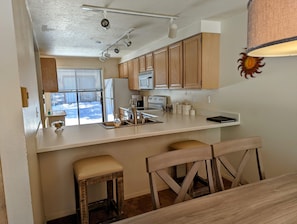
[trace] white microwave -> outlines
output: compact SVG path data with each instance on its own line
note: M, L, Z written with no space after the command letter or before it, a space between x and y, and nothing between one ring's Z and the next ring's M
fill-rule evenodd
M154 89L154 73L152 69L151 71L147 71L139 73L139 89L142 90L149 90Z

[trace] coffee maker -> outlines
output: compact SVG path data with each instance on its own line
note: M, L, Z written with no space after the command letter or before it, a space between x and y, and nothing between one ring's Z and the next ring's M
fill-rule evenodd
M135 105L137 108L142 107L143 107L143 99L141 95L132 95L131 98L131 105Z

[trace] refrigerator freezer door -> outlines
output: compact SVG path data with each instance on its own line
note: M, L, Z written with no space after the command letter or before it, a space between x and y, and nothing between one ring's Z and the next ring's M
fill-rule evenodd
M106 79L104 80L105 88L105 97L108 98L114 98L114 79Z

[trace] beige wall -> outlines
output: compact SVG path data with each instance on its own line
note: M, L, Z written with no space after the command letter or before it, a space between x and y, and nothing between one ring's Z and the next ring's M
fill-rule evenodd
M297 171L297 165L296 161L297 155L297 140L296 136L297 132L296 124L297 116L297 105L294 98L297 94L296 57L272 58L264 58L266 65L261 69L262 73L255 78L245 79L239 75L237 60L244 47L246 47L247 15L244 13L226 20L222 24L222 46L221 81L222 87L214 96L214 106L225 109L237 111L241 113L242 125L230 132L223 132L223 138L227 139L235 137L258 135L262 136L263 140L263 152L265 169L268 177L275 176L287 172ZM241 32L233 32L236 31L241 30Z
M120 61L120 59L118 58L110 59L104 62L102 62L97 58L74 57L73 57L55 57L56 59L57 67L60 68L86 68L101 69L103 70L104 78L114 78L119 77L118 65Z
M39 106L34 56L33 39L29 18L26 10L25 1L17 0L11 1L5 0L1 2L0 13L0 50L0 74L0 100L1 104L0 117L2 127L0 131L0 151L4 183L5 196L8 216L8 222L13 224L24 223L28 224L32 223L43 223L43 207L41 201L41 196L38 171L39 171L36 154L35 140L34 136L40 120ZM29 94L29 107L23 109L21 103L20 86L27 87ZM32 212L34 207L34 218Z

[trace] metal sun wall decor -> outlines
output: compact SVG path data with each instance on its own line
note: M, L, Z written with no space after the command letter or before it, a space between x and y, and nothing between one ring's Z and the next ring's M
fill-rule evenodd
M266 64L263 62L262 62L264 58L262 57L253 57L249 56L244 52L242 52L241 54L240 52L241 58L236 62L240 63L238 67L238 70L241 70L240 75L243 76L243 73L246 79L248 79L248 76L255 78L255 75L263 72L258 70Z

